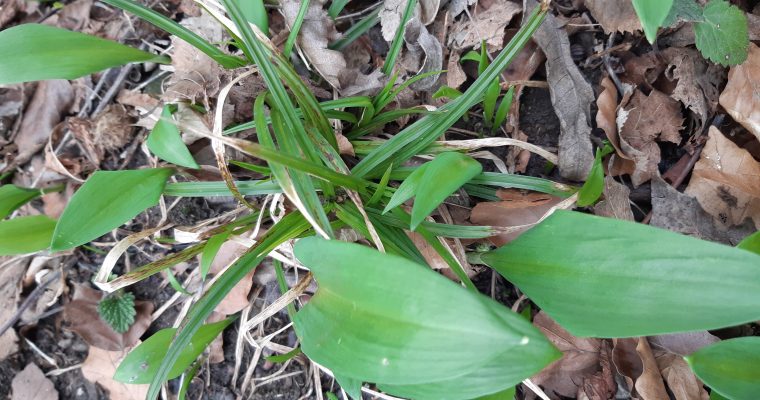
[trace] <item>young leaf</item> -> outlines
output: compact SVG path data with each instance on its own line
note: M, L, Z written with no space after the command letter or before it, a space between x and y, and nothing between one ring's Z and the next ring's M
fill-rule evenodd
M175 335L177 328L165 328L155 333L128 354L118 367L114 375L113 379L117 381L132 384L143 384L150 383L167 351ZM205 349L234 319L227 319L222 321L201 326L193 336L191 342L182 349L181 353L174 363L169 373L169 380L178 377Z
M42 194L42 191L38 189L28 189L9 184L0 186L0 219L3 219L9 215L18 208Z
M725 0L710 0L703 9L704 21L695 23L694 28L696 45L704 57L723 65L738 65L745 61L748 55L749 44L748 33L748 20L742 11Z
M602 148L597 148L596 153L595 160L586 181L579 191L579 195L577 205L583 207L593 204L602 194L604 187L604 170L602 164L602 158L614 150L614 148L608 143Z
M134 322L136 313L134 300L135 300L134 294L127 292L121 293L117 292L101 299L97 306L99 317L115 330L117 333L125 333Z
M435 99L442 98L447 98L452 100L460 97L463 93L456 89L443 85L431 96Z
M182 140L177 124L174 122L170 105L165 105L161 114L161 118L156 124L148 137L146 144L150 151L157 156L164 160L183 167L194 169L199 169L200 167L194 159L186 145Z
M703 12L699 4L694 0L674 0L673 5L667 17L662 24L663 27L670 27L681 21L690 22L703 21L704 19Z
M657 33L658 28L661 26L668 16L673 5L673 0L632 0L634 8L642 24L646 37L650 43L654 43Z
M256 25L263 33L268 35L269 31L268 20L268 15L263 0L237 0L240 8L243 14L248 21Z
M760 389L760 337L742 337L719 342L703 348L685 358L697 376L715 391L731 400L751 400L756 399Z
M88 35L40 24L25 24L0 31L0 52L3 56L0 60L0 84L8 84L50 79L75 79L108 68L135 62L149 62L166 63L170 61L168 57L155 55L111 41Z
M201 258L200 270L202 279L205 280L213 261L220 249L231 233L230 231L225 231L209 238L204 246Z
M760 254L760 231L748 236L741 241L736 247L742 249L752 252L756 254Z
M56 226L51 245L51 251L61 251L84 244L109 232L137 215L144 210L157 204L160 196L163 192L166 181L172 173L172 169L167 168L115 171L96 171L72 197Z
M0 221L0 256L32 253L38 251L45 249L49 246L50 242L56 223L56 221L46 216L41 215L16 218L4 221Z
M436 392L439 385L447 387L447 398L471 398L505 389L532 375L560 355L535 328L518 315L487 297L464 289L428 268L400 257L382 253L362 245L310 237L297 242L294 251L297 258L313 272L319 285L318 291L308 304L295 315L294 323L304 353L317 362L329 368L338 376L377 383L391 393L414 390L422 394L415 399L442 398L424 393L425 389ZM472 383L479 380L478 372L487 372L493 379L489 387L479 388ZM462 337L469 338L467 346L461 346Z
M514 97L515 87L511 85L507 93L503 97L494 117L494 121L493 123L492 130L498 129L504 122L510 110Z
M426 169L417 189L411 216L410 229L414 230L428 215L450 195L463 185L482 172L482 166L479 162L468 156L457 152L447 152L439 155L432 161Z
M426 171L430 164L431 163L426 163L414 170L402 183L397 189L387 204L383 211L383 215L395 207L397 207L413 197L418 190Z
M556 211L553 215L506 246L482 255L480 259L517 286L533 301L573 335L600 337L632 337L721 328L760 319L760 256L752 253L635 223L592 216L575 212Z

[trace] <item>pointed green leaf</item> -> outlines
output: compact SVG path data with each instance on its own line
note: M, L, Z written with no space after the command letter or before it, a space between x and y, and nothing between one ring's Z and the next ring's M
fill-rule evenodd
M165 105L161 114L161 118L156 124L148 137L146 144L150 151L160 158L171 163L188 168L195 169L201 168L194 159L188 148L182 140L179 129L173 119L170 105Z
M697 376L716 392L731 400L752 400L757 399L760 388L760 337L743 337L719 342L701 349L695 353L685 358Z
M424 219L450 195L463 185L482 172L482 166L479 162L468 156L457 152L446 152L438 155L429 165L426 169L417 190L411 216L411 230L415 229Z
M113 379L117 381L132 384L143 384L150 383L175 336L177 328L166 328L155 333L129 353L119 365L114 375ZM234 319L227 319L222 321L201 326L193 336L191 342L183 348L181 353L171 368L168 378L172 379L180 376L206 348Z
M384 209L383 214L402 204L414 196L423 179L426 170L430 163L426 163L415 170L405 179L395 192Z
M0 221L0 256L31 253L45 249L49 246L53 231L55 227L56 221L44 215L36 215L16 218L4 221Z
M200 271L202 280L205 280L213 261L220 249L231 233L231 231L226 231L210 237L204 246L201 258Z
M73 79L108 68L135 62L149 62L168 63L169 59L164 56L158 56L111 41L88 35L40 24L23 24L0 32L0 70L0 84L8 84L50 79Z
M760 319L760 256L752 253L635 223L592 216L575 212L557 211L545 221L502 248L482 255L481 259L521 289L528 297L571 333L576 336L617 337L643 336L726 327Z
M646 37L650 43L654 43L657 33L658 28L661 26L668 16L673 5L673 0L632 0L634 8L642 24Z
M42 194L42 192L38 189L28 189L9 184L0 186L0 219L5 218L18 208Z
M748 236L741 241L736 247L745 250L758 254L760 254L760 231Z
M493 125L492 130L496 130L503 124L506 119L511 107L514 98L515 86L511 86L507 92L503 97L494 117L494 121Z
M749 44L748 33L748 23L747 18L742 11L725 0L709 0L703 11L705 21L694 23L696 45L704 57L723 65L738 65L745 61L748 55Z
M608 142L603 148L597 148L595 159L586 181L578 193L579 197L577 202L578 206L584 207L595 203L599 198L603 192L604 186L604 171L602 163L602 158L614 150Z
M296 257L314 273L320 288L307 305L296 314L294 322L304 353L339 376L377 383L382 387L421 391L420 386L436 393L435 385L445 385L449 392L443 397L425 394L416 399L458 399L475 397L502 390L530 376L558 357L558 353L532 325L502 305L480 294L466 290L426 267L397 256L381 253L368 247L356 244L310 237L297 242L294 250ZM492 386L478 389L481 374L487 371L490 377L498 376ZM462 345L462 338L467 338L467 346ZM456 380L458 384L445 384Z
M75 247L100 237L128 221L146 209L157 204L166 182L173 170L168 168L115 171L96 171L73 196L59 220L52 239L51 251L61 251Z

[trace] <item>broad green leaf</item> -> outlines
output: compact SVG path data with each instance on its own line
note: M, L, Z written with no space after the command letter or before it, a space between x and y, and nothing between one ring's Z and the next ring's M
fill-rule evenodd
M96 171L72 197L56 226L51 245L51 251L61 251L84 244L107 233L128 221L146 209L157 204L166 182L173 170L169 168L116 171Z
M685 358L697 376L716 392L731 400L752 400L757 399L760 392L760 337L742 337L719 342L703 348Z
M425 169L424 174L415 194L415 199L412 211L410 229L414 230L424 219L450 195L463 185L482 172L482 166L479 162L468 156L457 152L448 152L438 155Z
M760 231L748 236L741 241L736 247L745 250L758 254L760 254Z
M411 199L415 194L421 183L425 173L430 163L426 163L414 170L402 183L396 190L384 209L383 214Z
M171 105L165 105L162 112L161 117L154 127L147 139L146 144L150 151L161 159L183 167L194 169L199 169L200 167L194 159L188 148L182 140L179 129L172 116Z
M709 0L703 11L704 21L695 23L694 28L696 45L704 57L723 65L739 65L747 59L749 46L747 18L742 11L725 0Z
M482 255L482 261L492 267L522 290L527 296L573 335L600 337L632 337L721 328L760 319L760 256L752 253L639 224L566 211L557 211L545 221L502 248Z
M100 318L108 324L115 331L119 333L125 333L134 322L136 311L134 302L135 298L132 293L117 292L109 295L100 300L97 307Z
M654 43L657 33L658 28L661 27L669 14L673 4L673 0L632 0L634 8L640 20L647 38L650 43Z
M704 19L703 12L699 4L694 0L674 0L670 11L667 17L662 24L663 27L669 27L674 25L679 22L690 22L703 21Z
M517 388L513 387L500 392L478 398L477 400L514 400Z
M46 216L40 215L34 216L19 217L10 220L0 221L0 256L31 253L45 249L49 246L53 231L55 227L56 221Z
M269 35L268 14L265 8L263 0L236 0L243 14L248 21L255 24L265 35Z
M42 191L38 189L28 189L9 184L0 186L0 219L5 218L18 208L42 194Z
M579 191L577 205L583 207L587 206L596 202L602 194L604 187L604 171L602 163L602 158L614 150L612 146L608 143L602 148L597 148L595 159L586 181Z
M710 394L709 400L730 400L728 399L717 392L718 391L713 390L712 391Z
M165 328L155 333L129 353L119 365L114 375L113 380L130 384L143 384L150 383L175 336L177 328ZM190 343L182 349L181 353L171 368L168 378L172 379L181 375L205 349L234 319L228 319L215 323L204 325L194 334Z
M75 79L108 68L135 62L148 62L169 63L169 58L162 56L158 56L111 41L88 35L40 24L25 24L0 31L0 69L0 84L7 84L52 79Z
M558 353L532 325L502 305L480 294L468 291L426 267L406 259L356 244L310 237L297 242L294 250L295 256L315 274L319 288L308 304L295 315L294 324L305 354L333 371L336 375L376 383L390 392L398 391L419 393L415 399L458 399L475 397L503 390L530 376L558 357ZM479 389L482 373L490 371L489 377L498 376L491 385ZM438 387L445 386L447 393L441 398ZM467 346L461 345L466 337Z

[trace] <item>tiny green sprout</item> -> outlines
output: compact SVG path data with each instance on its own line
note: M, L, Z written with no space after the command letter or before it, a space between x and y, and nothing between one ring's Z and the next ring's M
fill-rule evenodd
M134 322L136 313L135 306L135 299L134 295L128 292L118 291L104 297L98 304L98 312L101 318L118 333L123 333L127 331Z

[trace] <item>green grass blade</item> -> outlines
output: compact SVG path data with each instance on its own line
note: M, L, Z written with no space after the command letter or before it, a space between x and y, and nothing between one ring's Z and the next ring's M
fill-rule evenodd
M396 59L399 55L404 42L404 34L406 25L412 16L418 0L407 0L405 8L402 14L399 26L394 37L382 68L382 72L386 75L390 75L392 73L396 63Z
M328 47L330 49L339 51L344 49L374 26L380 22L379 13L381 11L381 7L377 7L374 11L355 24L344 33L343 37L331 43Z
M515 87L511 85L507 93L503 97L494 117L494 121L492 129L494 131L497 129L505 122L513 101L515 89Z
M298 13L291 29L284 47L283 54L286 58L290 57L292 50L298 36L300 29L309 7L310 0L302 0L299 8Z
M0 31L0 85L51 79L74 79L109 68L136 62L170 63L170 58L163 56L159 56L112 41L89 35L40 24L24 24Z
M331 18L335 19L345 7L349 2L351 0L336 0L332 1L330 6L328 10L328 14Z
M237 57L225 53L218 48L208 42L200 36L167 17L153 10L131 0L103 0L103 2L133 14L146 21L171 34L176 36L190 44L213 59L225 68L229 69L241 67L247 65L246 61Z
M225 182L221 181L213 182L189 182L171 183L167 184L164 190L164 194L168 196L185 197L201 197L224 196L233 196ZM252 196L282 193L281 187L275 182L267 180L265 181L234 181L241 195Z

